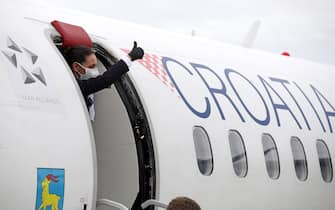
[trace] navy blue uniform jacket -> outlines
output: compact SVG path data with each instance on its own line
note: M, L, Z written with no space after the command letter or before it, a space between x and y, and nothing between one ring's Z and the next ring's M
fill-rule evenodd
M108 68L103 74L96 77L97 78L93 78L86 80L77 80L78 83L85 100L87 107L89 107L91 102L89 101L88 96L101 90L109 87L124 74L129 71L129 69L126 63L122 60L120 60L120 61L113 65Z

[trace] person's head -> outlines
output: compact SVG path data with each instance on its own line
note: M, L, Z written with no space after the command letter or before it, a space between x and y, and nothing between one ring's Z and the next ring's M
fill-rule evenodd
M167 210L201 210L200 206L193 200L189 198L185 197L178 197L174 199L168 204Z
M95 68L97 64L97 59L95 53L91 48L84 46L76 46L67 50L66 55L66 59L74 74L77 79L86 74L92 72L87 72Z

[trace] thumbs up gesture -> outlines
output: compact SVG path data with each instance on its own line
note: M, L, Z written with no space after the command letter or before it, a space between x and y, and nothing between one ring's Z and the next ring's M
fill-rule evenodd
M131 59L131 61L136 61L134 60L142 59L144 55L144 50L140 47L137 46L137 42L135 41L134 40L134 44L133 48L129 54L128 54Z

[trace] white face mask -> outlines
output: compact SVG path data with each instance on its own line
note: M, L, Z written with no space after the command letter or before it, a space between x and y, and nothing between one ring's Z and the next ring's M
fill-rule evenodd
M84 68L86 73L84 75L80 75L80 80L86 80L91 78L95 78L100 75L99 71L97 67L91 68L84 67L83 65L79 64L82 68Z

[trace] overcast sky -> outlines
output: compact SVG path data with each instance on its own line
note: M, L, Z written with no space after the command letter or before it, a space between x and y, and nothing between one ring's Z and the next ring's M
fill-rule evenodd
M326 63L335 65L335 0L201 0L143 0L139 1L131 0L122 0L118 1L112 0L40 0L44 3L93 13L114 18L161 28L190 35L193 28L196 32L196 36L219 40L223 42L237 44L241 43L249 30L253 22L257 20L261 20L261 26L253 47L259 49L274 52L279 54L284 51L289 51L292 56L308 59L322 63Z

